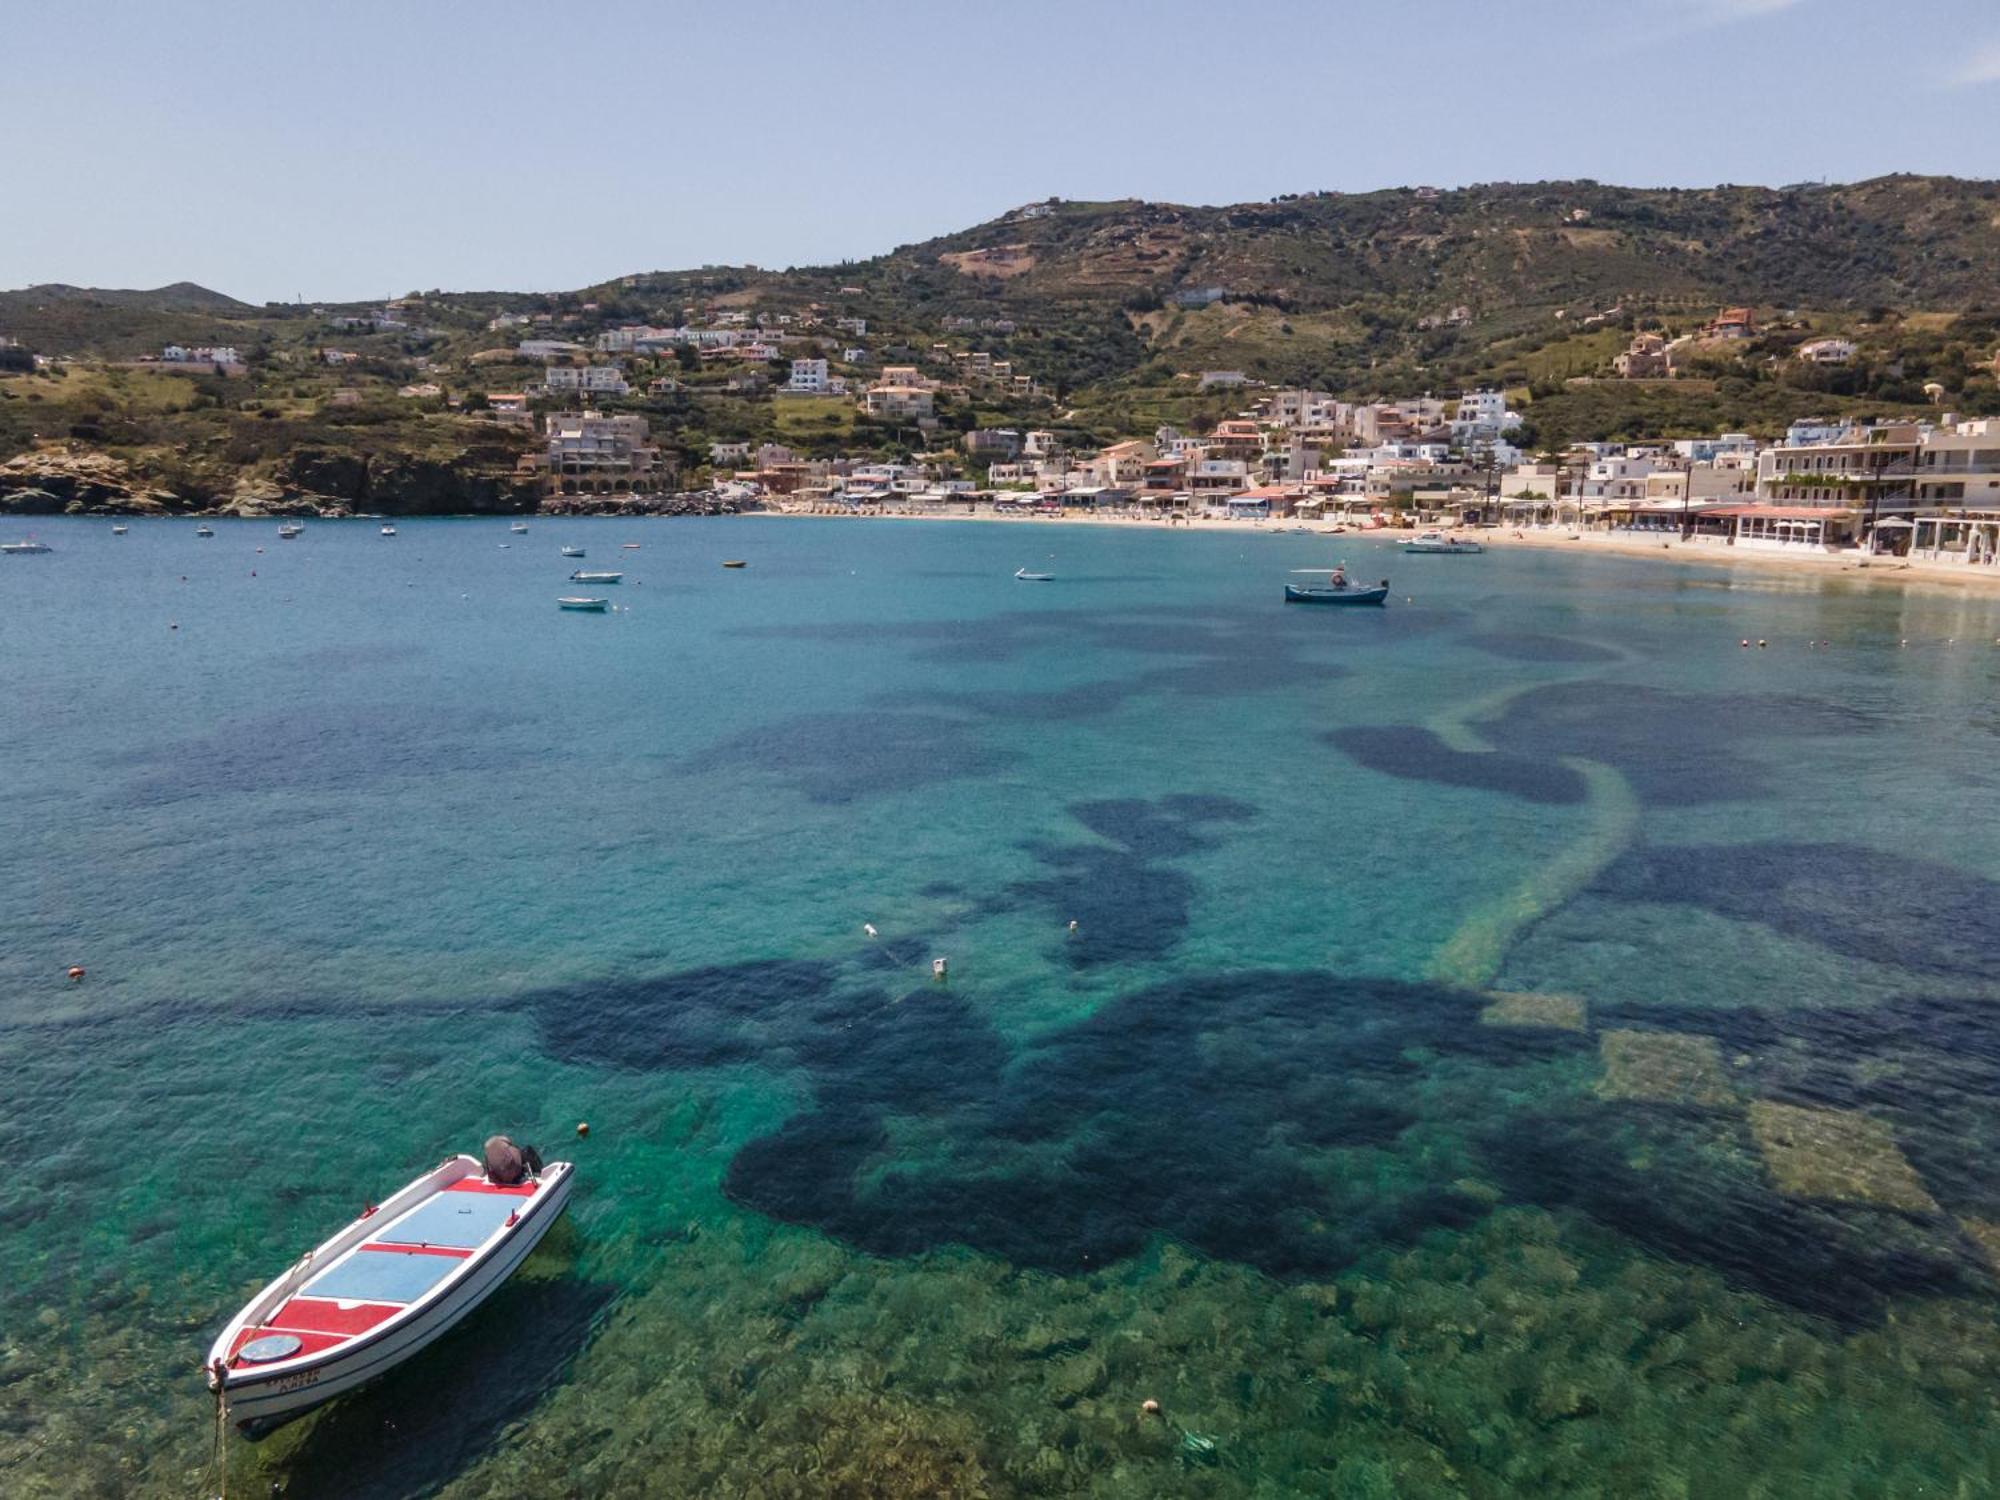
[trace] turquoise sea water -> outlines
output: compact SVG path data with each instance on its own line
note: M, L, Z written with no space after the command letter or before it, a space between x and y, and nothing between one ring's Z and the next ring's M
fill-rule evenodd
M214 1493L212 1413L197 1362L247 1293L373 1198L498 1129L580 1165L570 1217L480 1317L384 1382L227 1459L229 1494L329 1495L1894 1496L1987 1494L2000 1478L1995 1261L2000 1257L2000 770L2000 600L1543 552L1407 559L1362 538L748 519L502 523L313 524L293 543L264 523L39 524L53 555L0 559L0 1149L0 1485L14 1495ZM1286 570L1335 560L1396 590L1383 612L1283 607ZM615 615L560 614L567 541L627 575Z

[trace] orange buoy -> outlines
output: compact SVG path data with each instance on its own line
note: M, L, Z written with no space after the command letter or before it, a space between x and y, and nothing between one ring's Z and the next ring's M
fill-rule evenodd
M589 1122L579 1122L576 1127L576 1133L579 1138L588 1137L590 1130Z
M67 971L67 978L72 983L80 981L85 977L86 971L82 966L70 966Z

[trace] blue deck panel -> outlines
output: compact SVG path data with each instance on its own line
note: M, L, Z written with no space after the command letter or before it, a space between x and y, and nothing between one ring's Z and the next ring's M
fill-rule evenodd
M428 1244L469 1250L477 1248L524 1202L520 1198L501 1195L443 1192L397 1224L375 1236L381 1243Z
M363 1250L317 1276L301 1289L303 1295L340 1300L407 1303L414 1301L466 1262L462 1258L401 1251Z

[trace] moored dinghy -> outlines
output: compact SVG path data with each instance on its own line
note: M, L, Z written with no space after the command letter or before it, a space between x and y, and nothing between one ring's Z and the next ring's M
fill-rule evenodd
M558 598L559 609L581 612L607 612L610 602L608 598L579 596L563 596Z
M611 571L594 571L576 570L569 575L569 581L581 583L608 584L619 584L622 580L623 572Z
M486 1163L468 1155L454 1155L336 1233L265 1287L228 1323L211 1348L204 1367L226 1422L255 1437L388 1371L432 1343L483 1302L522 1263L565 1208L574 1167L561 1161L543 1166L535 1155L498 1136L487 1144Z
M1483 553L1483 544L1469 538L1453 536L1438 530L1429 530L1412 539L1402 541L1397 544L1404 552L1416 554L1465 555Z

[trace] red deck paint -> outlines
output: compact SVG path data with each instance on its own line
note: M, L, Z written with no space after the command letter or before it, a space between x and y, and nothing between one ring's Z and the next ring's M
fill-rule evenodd
M231 1346L229 1357L232 1368L256 1369L261 1366L251 1363L237 1364L237 1354L245 1344L257 1338L276 1333L288 1334L301 1340L301 1348L287 1359L322 1351L345 1342L349 1335L314 1332L288 1328L257 1326L241 1330ZM281 1361L267 1361L273 1364Z
M457 1259L469 1258L473 1252L468 1249L422 1244L405 1244L386 1242L370 1242L361 1246L360 1251L373 1252L432 1255Z
M532 1196L537 1190L535 1183L510 1186L490 1183L480 1178L467 1178L451 1185L446 1191L497 1194L516 1196Z
M363 1302L346 1308L333 1299L298 1296L283 1304L268 1321L271 1328L297 1333L309 1331L348 1337L367 1331L403 1310L400 1304Z

